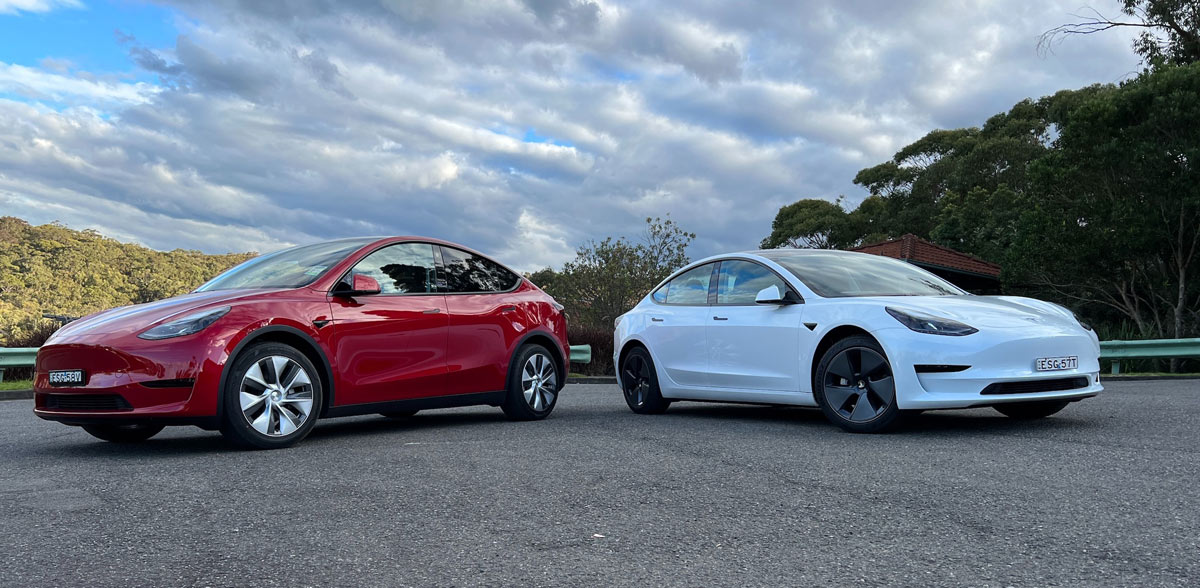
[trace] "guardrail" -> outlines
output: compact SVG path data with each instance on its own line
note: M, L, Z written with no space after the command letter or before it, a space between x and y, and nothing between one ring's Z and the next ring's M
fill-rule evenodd
M2 382L5 368L33 367L35 362L36 355L38 348L0 348L0 382Z
M1200 357L1200 337L1190 339L1169 339L1124 341L1118 340L1101 342L1101 359L1112 360L1111 374L1120 374L1120 360L1149 359L1190 358Z
M33 367L34 365L38 348L0 348L0 382L2 382L5 368L12 368ZM570 356L568 360L572 363L590 363L592 354L590 345L572 345L569 350Z

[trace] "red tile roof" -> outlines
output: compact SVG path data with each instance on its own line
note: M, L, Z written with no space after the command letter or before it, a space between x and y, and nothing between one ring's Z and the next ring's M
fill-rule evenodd
M929 242L910 233L896 239L857 247L849 250L890 257L924 265L929 265L947 269L998 278L1001 272L999 265Z

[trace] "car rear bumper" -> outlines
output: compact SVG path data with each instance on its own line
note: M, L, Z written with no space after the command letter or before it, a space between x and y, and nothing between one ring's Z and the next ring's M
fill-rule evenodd
M917 410L991 406L1004 403L1046 400L1078 400L1094 396L1103 390L1099 376L1099 347L1094 336L1080 328L1078 333L1032 329L995 330L976 336L954 337L922 334L899 328L875 333L891 362L897 387L897 402L900 409ZM1036 358L1074 356L1078 358L1077 369L1038 372L1034 367Z

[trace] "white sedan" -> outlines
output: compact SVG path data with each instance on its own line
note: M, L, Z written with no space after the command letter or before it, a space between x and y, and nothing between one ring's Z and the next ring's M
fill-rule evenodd
M879 432L895 426L907 411L990 406L1013 418L1041 418L1058 412L1070 403L1099 393L1099 344L1096 334L1063 306L1023 297L971 295L930 272L898 260L854 252L785 249L719 255L692 263L665 280L630 311L616 319L614 365L628 405L637 413L661 413L675 400L717 401L820 407L830 421L851 432Z

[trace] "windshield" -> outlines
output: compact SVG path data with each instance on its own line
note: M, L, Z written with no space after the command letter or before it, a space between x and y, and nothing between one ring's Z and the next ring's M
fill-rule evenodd
M197 288L197 292L217 290L263 288L295 288L311 284L328 269L354 251L373 241L373 239L347 239L295 247L256 257L230 269Z
M882 256L841 252L807 250L803 252L774 251L761 254L785 267L819 296L826 297L963 295L965 292L942 278L906 262Z

